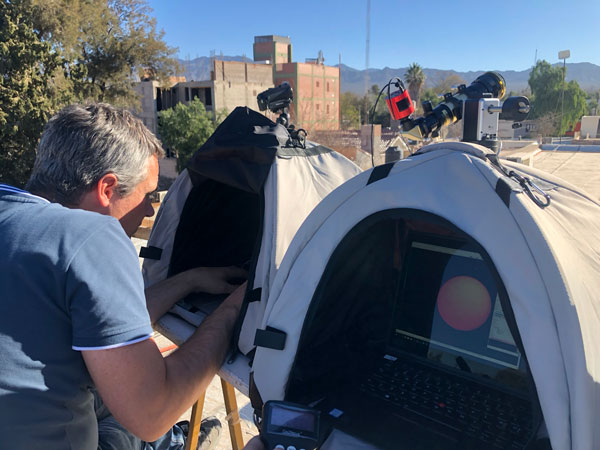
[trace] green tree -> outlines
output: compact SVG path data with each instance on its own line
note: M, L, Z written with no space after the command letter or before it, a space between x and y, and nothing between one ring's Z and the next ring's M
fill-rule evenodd
M168 47L162 40L162 33L156 31L155 21L148 16L150 10L144 0L0 0L0 139L0 181L22 186L26 181L33 164L35 148L45 122L60 108L74 101L103 101L127 107L137 106L138 100L134 90L134 82L141 76L154 79L164 79L178 68L172 56L175 50Z
M587 110L587 106L585 93L574 80L564 84L564 107L560 108L563 101L563 80L565 75L564 68L560 66L554 67L544 60L537 62L530 74L528 82L532 93L531 99L532 107L530 118L538 119L551 117L555 118L555 132L561 135L575 124ZM562 109L562 121L560 116Z
M368 111L368 120L362 123L369 123L380 124L385 127L390 127L391 116L386 103L387 89L384 89L380 96L381 89L377 84L373 84L369 90L368 95L364 97L363 102ZM372 109L376 106L375 110Z
M164 32L157 32L155 19L149 16L151 10L148 6L146 0L108 0L91 2L84 0L31 0L36 7L35 25L45 40L51 43L54 48L61 48L66 57L67 68L74 83L75 94L81 99L91 99L128 107L136 105L137 97L133 89L135 78L144 78L165 80L178 69L174 56L176 49L168 47L163 40Z
M597 115L599 112L600 94L600 90L595 92L588 93L586 100L588 105L587 115Z
M415 105L420 105L420 98L421 90L424 84L425 80L425 75L420 65L416 63L412 63L408 68L405 74L405 81L407 82L409 94L411 98L417 104Z
M355 94L351 92L346 92L341 94L340 100L341 122L342 129L355 129L359 128L361 124L360 103L360 98Z
M178 104L174 107L159 113L159 123L158 130L164 144L177 154L177 170L180 172L185 169L190 159L196 150L211 136L215 129L215 124L210 113L206 112L204 104L197 98L190 102L188 106L182 103Z
M51 48L51 44L42 40L39 34L33 27L33 12L28 1L22 0L0 0L0 181L22 187L25 183L33 166L36 145L44 125L51 115L62 105L71 100L71 90L63 72L64 67L60 52Z
M531 118L536 119L558 111L560 107L560 102L561 90L563 79L563 68L550 65L547 61L542 60L537 62L530 74L528 82L532 93L531 98L532 106Z

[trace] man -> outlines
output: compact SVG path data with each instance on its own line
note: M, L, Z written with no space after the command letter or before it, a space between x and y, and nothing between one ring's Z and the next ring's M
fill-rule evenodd
M126 111L102 104L68 106L49 121L40 140L34 169L25 191L0 184L0 376L0 448L23 449L59 449L96 450L98 446L98 428L91 389L93 385L118 422L144 441L153 441L164 435L205 389L223 361L243 296L243 289L236 289L180 349L164 359L151 339L151 321L163 314L184 291L197 288L222 292L231 289L223 279L215 281L207 271L204 277L191 277L202 285L177 289L183 284L171 281L156 295L149 294L147 310L137 255L129 238L145 217L154 214L148 196L156 189L158 177L158 159L164 155L160 144L141 122ZM240 276L235 271L223 276Z

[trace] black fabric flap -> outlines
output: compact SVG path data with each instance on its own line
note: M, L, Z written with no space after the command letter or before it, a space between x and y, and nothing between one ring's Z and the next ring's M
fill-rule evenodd
M380 180L387 177L394 166L394 161L383 165L377 166L373 169L368 180L367 185Z
M262 411L264 403L256 385L254 381L254 372L251 370L249 378L249 396L251 404L254 410L254 414L261 418L262 418Z
M510 197L512 190L511 186L502 178L498 178L495 189L496 192L507 207L510 208Z
M285 344L287 336L285 332L268 326L266 330L261 329L257 329L254 342L254 346L268 348L276 350L282 350L285 348Z
M251 193L258 193L266 179L278 149L288 141L289 135L286 128L276 124L263 115L246 107L237 107L230 114L219 126L212 135L196 152L188 165L188 170L202 176Z
M141 247L139 254L139 257L147 259L158 260L160 260L162 255L163 249L157 247L149 246L147 247Z
M246 299L249 303L254 302L262 300L261 299L262 288L256 288L251 291L249 291L246 295Z

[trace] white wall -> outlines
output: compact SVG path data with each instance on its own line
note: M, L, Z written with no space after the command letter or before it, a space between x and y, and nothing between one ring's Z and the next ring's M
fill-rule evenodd
M598 131L600 116L583 116L581 122L581 131L580 135L582 139L591 138L596 138L600 136L597 135Z

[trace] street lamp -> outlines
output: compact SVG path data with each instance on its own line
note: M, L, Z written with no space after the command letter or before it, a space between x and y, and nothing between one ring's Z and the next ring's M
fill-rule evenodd
M561 97L561 110L560 125L559 134L560 132L559 140L562 144L562 128L563 122L564 100L564 90L566 74L566 59L570 57L570 50L563 50L558 53L558 60L563 59L563 77Z

